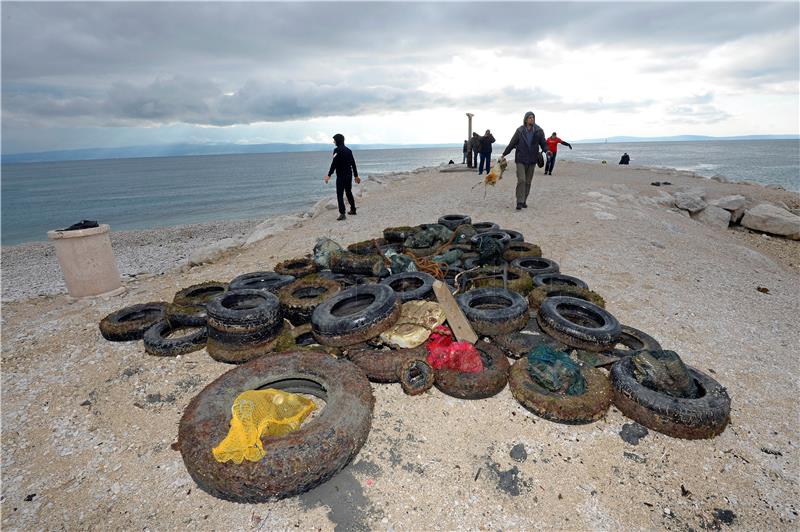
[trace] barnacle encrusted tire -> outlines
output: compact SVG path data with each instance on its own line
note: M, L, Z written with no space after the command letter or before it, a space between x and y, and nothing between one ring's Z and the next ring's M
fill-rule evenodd
M493 342L499 347L511 358L518 359L526 356L533 350L542 345L546 345L554 349L559 351L567 348L564 344L553 338L541 330L535 317L531 317L523 328L518 331L503 335L497 335L492 338Z
M578 424L589 423L598 419L603 416L610 406L612 398L612 391L609 379L606 373L601 370L582 367L581 372L586 382L586 389L583 394L572 396L565 394L551 392L540 385L532 378L528 369L529 360L525 357L518 360L511 368L509 376L509 388L515 399L524 407L536 415L552 421L570 424Z
M465 275L474 287L478 288L487 287L504 287L503 275L504 269L502 266L484 266L466 274ZM526 296L533 288L533 282L529 274L520 268L508 267L505 272L507 280L505 284L508 289Z
M295 278L299 278L313 273L317 271L318 267L316 263L312 258L303 257L301 258L289 259L276 265L274 269L275 273L282 275L291 276Z
M145 352L150 355L157 356L173 357L190 353L202 349L206 346L208 334L206 326L192 327L175 326L163 319L150 327L143 336L143 341ZM173 333L181 330L188 330L187 334L180 336L168 337Z
M412 227L410 226L401 226L397 227L393 227L385 228L383 232L384 237L387 242L402 243L411 235L422 230L417 226Z
M532 277L536 275L547 273L559 273L559 265L553 260L541 257L524 257L512 260L511 265L527 271Z
M438 223L445 226L449 229L454 231L459 225L471 225L471 217L467 215L455 214L450 214L442 216L438 219Z
M559 273L547 273L545 274L540 274L533 276L533 283L535 287L550 285L559 285L574 286L579 288L588 289L588 285L582 280L576 277L571 276Z
M516 242L512 241L506 249L503 256L504 259L509 262L519 258L534 257L534 258L541 257L542 252L540 246L531 243L523 242Z
M295 276L281 274L270 271L260 271L243 274L237 277L232 280L229 286L229 290L252 289L257 289L271 292L275 292L282 287L289 284L295 280Z
M470 373L447 369L439 369L435 370L434 386L446 395L463 399L481 399L491 397L499 393L506 386L510 365L504 353L498 347L482 340L477 342L475 346L479 353L483 364L483 371Z
M401 365L409 360L426 359L427 351L424 345L419 347L408 349L387 350L373 349L361 349L348 352L348 357L351 361L363 370L371 382L382 383L394 383L399 382L399 372Z
M625 325L621 325L621 334L618 342L610 352L611 355L623 358L632 355L634 352L643 350L652 351L662 351L660 343L651 336L635 328Z
M591 290L565 285L543 285L532 290L528 296L529 305L531 309L538 310L541 305L547 297L567 296L585 300L590 302L602 308L605 308L605 302L602 296Z
M349 463L357 454L365 442L369 433L374 404L371 387L363 372L350 362L321 353L300 351L283 353L257 359L228 371L210 384L191 400L179 423L178 446L188 472L201 489L218 498L241 503L255 503L284 498L305 492L325 482ZM317 416L297 430L286 435L262 440L266 456L258 462L245 461L240 464L216 462L211 452L227 435L231 418L231 406L239 393L264 388L275 388L294 393L310 394L325 401L325 407Z
M298 279L282 288L277 293L284 317L294 325L300 325L309 322L314 309L324 301L341 291L342 287L338 282L316 276L310 276Z
M387 240L384 238L376 238L354 243L347 246L347 250L353 253L363 255L369 255L381 253L381 247L387 245Z
M611 368L610 377L613 390L613 403L626 416L651 429L676 438L695 439L711 438L723 432L729 421L731 400L723 386L711 377L693 368L687 368L698 387L704 393L698 398L678 398L649 388L639 383L634 377L631 357L626 357L615 363Z
M165 302L152 302L148 303L132 305L111 313L102 319L99 324L100 332L105 339L111 341L131 341L141 339L150 327L164 318L166 306Z
M564 296L556 296L545 299L538 312L537 319L542 330L554 338L571 347L593 351L606 351L614 346L619 340L621 332L621 327L618 321L606 310L586 301L572 297Z
M380 281L380 284L384 284L391 287L396 293L399 299L403 302L414 300L421 300L428 299L432 296L433 284L436 279L431 275L424 272L415 271L413 272L401 272L390 276Z
M376 336L393 325L400 316L402 303L392 288L382 284L363 284L340 292L317 306L311 317L312 329L315 337L320 344L337 347L352 345L365 341Z
M478 335L491 336L510 333L519 330L528 322L528 308L527 301L520 293L500 288L480 288L458 295L456 299L460 308Z
M421 394L430 389L434 383L434 369L423 359L410 359L402 363L398 371L398 378L403 390L407 395L414 396Z

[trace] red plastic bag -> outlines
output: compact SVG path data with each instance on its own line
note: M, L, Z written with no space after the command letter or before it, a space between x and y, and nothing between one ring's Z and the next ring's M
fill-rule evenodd
M478 351L473 344L465 341L455 341L449 328L439 325L432 334L426 346L428 351L427 362L435 369L449 369L467 373L479 372L483 370L483 365Z

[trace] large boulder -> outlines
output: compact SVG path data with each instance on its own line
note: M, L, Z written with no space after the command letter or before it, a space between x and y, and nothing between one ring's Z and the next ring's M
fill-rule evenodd
M745 196L736 194L737 195L732 195L726 196L710 202L712 206L713 205L729 211L735 211L739 209L745 205L748 199Z
M704 209L707 204L703 198L702 193L694 191L690 192L678 192L673 195L674 203L677 208L687 211L691 214L694 214Z
M773 234L786 237L795 240L800 240L800 217L786 210L771 204L762 203L746 211L740 224L748 228Z
M731 220L731 213L727 210L713 205L709 205L704 209L694 214L691 214L691 218L711 226L722 228L727 228Z

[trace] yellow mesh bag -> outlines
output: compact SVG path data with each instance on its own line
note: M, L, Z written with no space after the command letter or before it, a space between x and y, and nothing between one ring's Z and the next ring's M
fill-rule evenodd
M261 440L261 436L281 436L299 429L302 422L316 407L313 401L299 395L274 389L246 391L237 396L232 406L232 417L228 434L218 446L212 449L215 460L221 463L229 461L240 464L245 460L256 462L261 460L265 455Z
M412 300L403 304L401 308L401 314L394 326L380 334L380 339L385 343L397 348L415 348L426 341L435 327L444 323L446 317L439 303L428 301Z

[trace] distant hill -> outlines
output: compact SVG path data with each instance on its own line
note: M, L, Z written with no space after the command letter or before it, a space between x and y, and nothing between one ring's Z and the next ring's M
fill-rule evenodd
M712 141L735 140L796 140L800 139L800 135L790 135L751 135L741 136L719 137L696 135L685 135L658 137L615 136L606 138L588 139L573 141L575 143L604 143L647 142L696 141Z
M178 144L122 147L116 148L93 148L9 154L2 154L2 163L18 163L129 158L207 155L272 153L299 152L332 151L333 144L304 144L271 143L267 144ZM388 149L434 148L460 148L462 144L351 144L351 148L361 150Z

